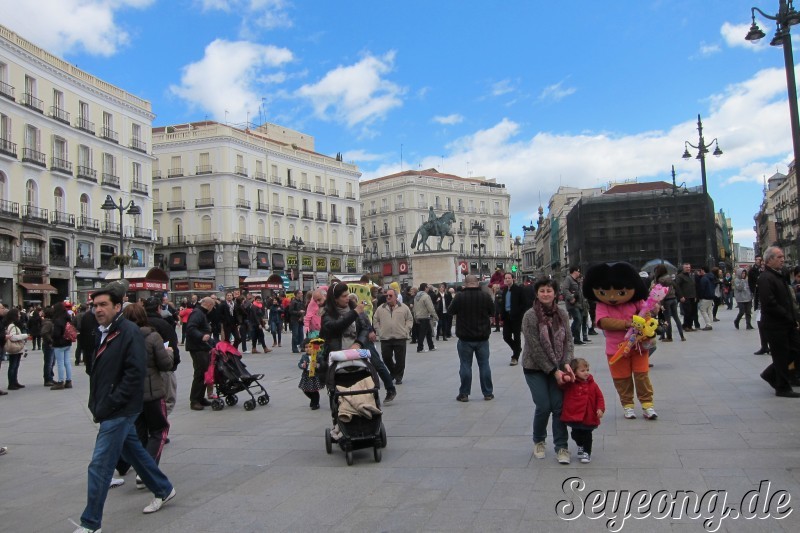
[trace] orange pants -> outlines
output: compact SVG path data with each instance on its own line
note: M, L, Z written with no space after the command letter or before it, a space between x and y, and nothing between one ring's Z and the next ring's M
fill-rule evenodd
M629 357L623 357L614 364L609 366L611 375L620 400L623 407L634 407L634 391L644 409L653 407L653 389L649 377L649 354L646 350L641 352L635 349L630 352ZM609 359L615 354L606 354Z

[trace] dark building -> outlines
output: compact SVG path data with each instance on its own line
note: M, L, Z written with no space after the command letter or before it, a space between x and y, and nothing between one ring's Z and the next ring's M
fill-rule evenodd
M625 260L639 268L650 260L662 258L676 265L686 261L695 266L717 264L718 257L709 258L707 250L714 254L717 249L713 200L699 188L676 187L664 181L616 185L601 195L581 198L567 216L568 257L571 264L578 264L585 268L594 262Z

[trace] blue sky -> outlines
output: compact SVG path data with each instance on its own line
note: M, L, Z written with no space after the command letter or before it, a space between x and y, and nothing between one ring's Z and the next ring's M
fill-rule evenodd
M157 126L209 119L237 124L264 119L314 135L317 151L332 155L341 152L360 167L366 179L395 172L401 169L431 168L463 176L485 176L506 184L512 198L511 233L517 236L560 184L587 188L622 179L667 180L674 163L679 182L700 185L699 161L681 159L685 140L697 144L696 116L702 114L707 142L717 136L725 155L707 160L708 186L716 204L732 217L737 242L753 245L753 216L760 205L763 176L786 171L792 155L783 53L768 45L775 25L758 20L768 37L757 46L743 40L751 21L749 0L638 0L553 2L510 0L503 2L454 1L122 0L0 0L0 23L85 70L152 102ZM757 6L770 14L778 10L778 0L765 0Z

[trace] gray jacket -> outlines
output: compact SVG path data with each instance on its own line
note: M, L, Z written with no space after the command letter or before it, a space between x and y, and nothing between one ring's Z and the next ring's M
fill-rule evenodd
M148 327L140 327L140 331L145 338L146 358L147 375L144 380L144 402L161 399L165 397L166 391L160 371L172 371L173 363L173 357L171 353L165 349L161 336L152 328Z
M556 365L550 360L540 342L539 324L535 309L532 308L526 312L523 318L521 330L524 338L522 354L522 366L525 371L538 371L549 374L557 369ZM565 344L563 352L563 361L559 361L559 368L561 368L572 359L574 350L573 338L569 330L569 318L567 314L562 308L558 307L558 312L562 323L567 330L565 334Z
M741 269L739 269L733 281L734 296L738 304L739 303L752 302L752 294L749 286L748 279L741 279Z
M419 291L415 297L413 311L414 320L419 321L429 319L434 316L437 316L431 299L426 291Z

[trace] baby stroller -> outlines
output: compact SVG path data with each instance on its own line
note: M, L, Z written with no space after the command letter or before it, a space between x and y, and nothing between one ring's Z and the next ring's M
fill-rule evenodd
M238 403L237 393L244 391L250 395L251 399L245 401L243 405L246 411L250 411L256 408L256 402L260 405L267 405L270 399L265 388L258 381L263 378L263 374L251 374L241 360L241 354L234 346L227 342L221 340L211 349L209 367L205 376L205 384L214 384L218 398L213 400L211 406L214 411L224 410L225 404L232 406ZM256 397L250 389L260 389L262 394Z
M326 453L332 453L332 444L336 442L345 453L347 465L353 465L353 451L372 447L375 462L380 462L382 457L382 448L386 446L387 439L385 428L382 422L382 415L379 394L377 373L370 360L368 350L347 350L330 353L327 381L334 429L326 428L325 433ZM345 360L337 360L337 354L347 354L358 358ZM362 352L356 356L353 352Z

